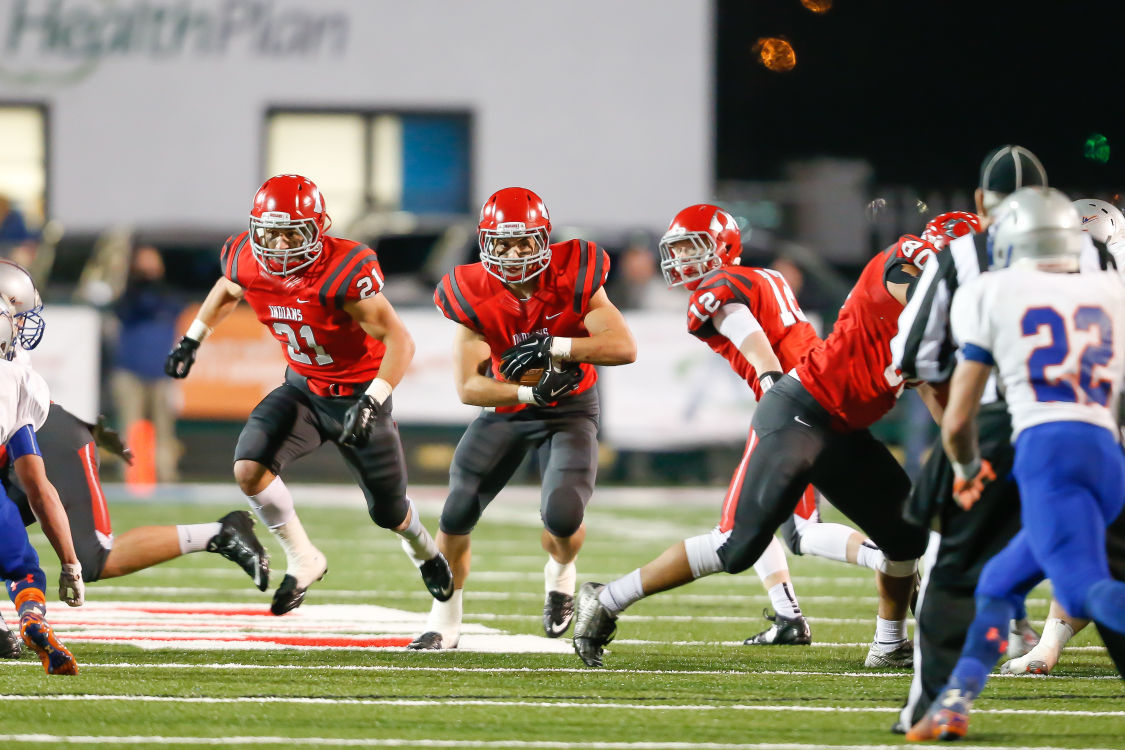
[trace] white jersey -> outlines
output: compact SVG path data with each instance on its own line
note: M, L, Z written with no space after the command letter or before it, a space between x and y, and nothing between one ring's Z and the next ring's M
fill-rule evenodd
M1077 421L1103 426L1117 436L1115 409L1125 371L1125 285L1115 271L1095 271L1079 274L1054 273L1024 268L1010 268L983 274L959 287L952 301L951 328L962 358L995 364L1012 419L1014 440L1023 429L1046 422Z
M29 425L37 432L46 420L50 404L49 389L44 379L26 364L0 359L0 444L6 444L15 432L24 426Z

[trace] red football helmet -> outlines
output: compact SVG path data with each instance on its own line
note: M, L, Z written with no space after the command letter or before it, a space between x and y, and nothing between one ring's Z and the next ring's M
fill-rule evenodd
M982 229L980 218L974 213L958 211L953 211L940 214L928 222L920 238L925 240L934 246L939 251L944 249L952 239L972 233L979 233Z
M547 268L551 258L550 239L551 223L547 209L538 195L524 188L511 187L498 190L482 206L478 228L478 241L481 263L487 272L505 283L519 283L531 279ZM518 248L521 243L510 243L506 241L524 239L531 239L535 251L521 255Z
M684 285L689 289L695 289L706 273L724 266L737 264L742 251L740 230L734 218L727 212L713 205L699 204L682 209L674 218L659 244L662 272L669 287Z
M322 235L331 225L321 193L313 181L298 175L279 175L269 179L261 186L255 196L250 217L250 239L254 256L266 273L278 276L288 276L298 272L315 262L322 252Z

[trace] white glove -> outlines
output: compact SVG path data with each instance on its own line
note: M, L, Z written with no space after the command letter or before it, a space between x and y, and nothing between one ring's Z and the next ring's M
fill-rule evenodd
M60 600L65 602L72 607L83 606L85 586L82 576L81 563L67 564L63 563L61 567L59 582L59 594Z

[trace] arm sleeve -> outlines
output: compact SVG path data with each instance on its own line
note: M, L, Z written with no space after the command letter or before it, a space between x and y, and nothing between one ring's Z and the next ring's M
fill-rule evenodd
M746 305L739 303L728 303L719 308L712 316L712 322L716 329L736 347L740 347L747 337L756 332L763 331L762 327Z
M34 431L30 425L24 425L17 430L8 441L7 446L8 455L13 462L24 456L31 455L42 455L38 445Z

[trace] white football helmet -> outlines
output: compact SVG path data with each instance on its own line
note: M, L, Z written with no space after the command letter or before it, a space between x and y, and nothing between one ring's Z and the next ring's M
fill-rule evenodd
M993 213L994 221L989 243L992 270L1013 265L1026 265L1044 270L1070 272L1077 270L1084 239L1080 214L1066 195L1056 189L1045 187L1027 187L1015 191L998 205Z
M1082 229L1091 235L1093 239L1105 243L1113 242L1117 235L1125 230L1125 217L1120 210L1106 201L1095 199L1080 199L1073 202L1081 217Z
M45 323L41 314L43 307L41 298L29 273L21 266L10 260L0 259L0 295L10 304L18 330L18 341L23 348L29 350L34 349L41 340L45 329Z

